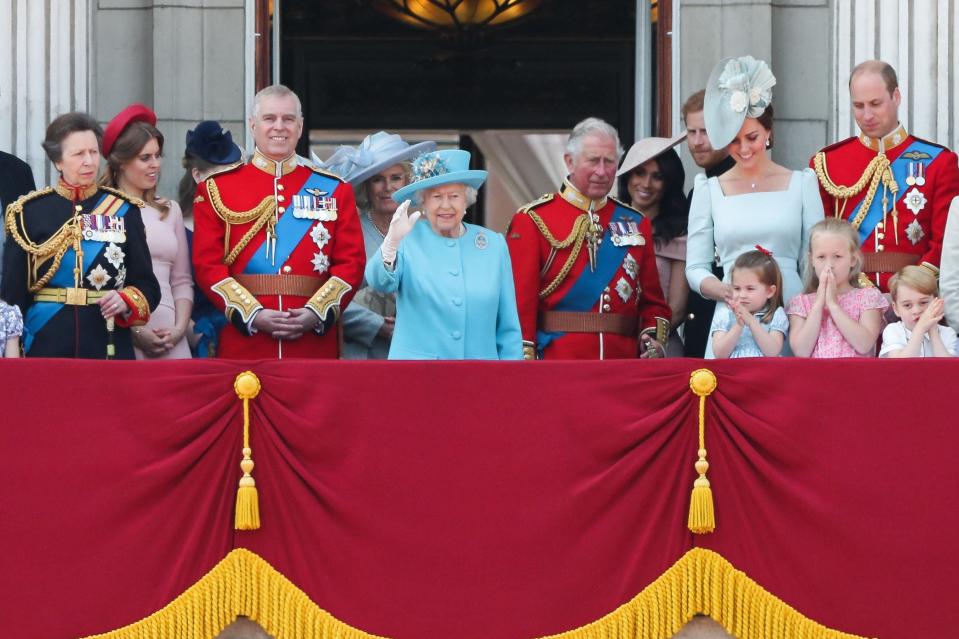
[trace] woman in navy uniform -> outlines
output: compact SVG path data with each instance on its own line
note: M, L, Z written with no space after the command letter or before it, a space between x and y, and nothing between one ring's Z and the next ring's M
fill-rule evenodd
M36 190L8 206L4 220L7 233L0 297L22 309L25 327L21 346L28 357L110 358L135 359L129 327L145 324L160 298L160 288L154 275L139 208L143 203L117 190L96 186L103 133L96 121L88 114L74 112L57 117L47 129L43 147L61 175L55 188Z

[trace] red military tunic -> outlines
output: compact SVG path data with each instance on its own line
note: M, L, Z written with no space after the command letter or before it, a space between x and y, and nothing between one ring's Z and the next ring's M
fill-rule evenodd
M887 291L889 278L905 265L923 263L938 272L944 231L950 204L954 196L959 195L959 165L956 154L945 148L910 135L901 127L881 139L875 139L862 134L826 147L811 160L810 165L817 173L826 214L848 219L858 230L856 207L868 197L871 181L868 177L879 170L885 179L878 183L873 199L881 203L885 183L888 206L878 223L862 220L862 249L866 257L864 272L872 283ZM881 153L893 166L885 170L886 162L877 158ZM896 185L898 192L892 195L891 183Z
M638 212L610 198L591 202L566 180L559 194L550 194L524 207L514 216L506 236L511 256L525 355L530 360L534 353L544 359L599 359L634 358L639 355L639 339L642 332L665 340L671 314L662 292L655 260L650 222ZM598 254L606 242L620 249L610 255L605 271L599 265L596 270L612 274L590 289L580 288L578 281L582 275L590 276L589 241L589 208L592 203Z
M335 358L339 357L338 330L333 324L361 284L365 262L364 245L352 187L336 176L297 163L296 155L282 162L276 162L257 152L248 163L210 177L198 187L194 205L195 227L193 254L196 282L230 320L221 334L218 357L241 359L292 357ZM254 315L262 309L285 310L305 307L316 312L321 321L318 331L307 333L294 340L279 340L250 328ZM278 249L271 255L274 237Z

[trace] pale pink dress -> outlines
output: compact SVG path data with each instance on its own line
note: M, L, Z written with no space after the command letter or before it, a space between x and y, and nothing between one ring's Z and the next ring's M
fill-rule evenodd
M175 301L182 299L193 301L193 283L191 274L190 255L181 210L177 202L171 200L169 210L165 218L161 219L161 212L157 209L148 205L141 209L141 213L146 233L146 237L152 260L154 273L160 285L161 298L157 308L151 313L151 317L144 330L156 328L173 328L175 324ZM184 337L169 353L157 358L147 357L138 349L134 348L137 359L170 359L191 358L191 353L188 342Z
M824 309L819 336L810 358L833 358L874 357L876 348L864 355L857 353L854 348L843 336L829 314L828 309ZM885 310L889 305L884 295L876 288L855 288L838 296L839 305L848 316L858 322L863 311L871 309ZM788 304L787 314L806 318L815 300L816 293L796 295Z
M687 237L684 235L673 239L661 246L655 246L654 250L660 282L664 298L669 303L668 297L670 288L672 269L672 263L676 261L686 261L686 243ZM683 357L683 341L674 329L670 334L666 348L668 357Z

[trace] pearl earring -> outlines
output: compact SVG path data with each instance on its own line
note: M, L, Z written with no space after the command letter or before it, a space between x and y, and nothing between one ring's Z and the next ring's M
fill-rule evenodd
M770 140L767 136L765 143L765 147L768 148L771 146Z

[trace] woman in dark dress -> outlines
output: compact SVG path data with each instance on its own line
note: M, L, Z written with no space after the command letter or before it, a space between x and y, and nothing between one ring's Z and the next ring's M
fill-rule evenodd
M50 357L135 359L129 327L145 324L160 298L160 288L154 275L139 208L144 203L116 190L96 185L103 133L96 121L85 113L69 113L55 119L47 129L43 147L61 175L55 188L37 189L9 206L5 216L6 240L0 297L20 307L24 317L23 351L29 357Z

